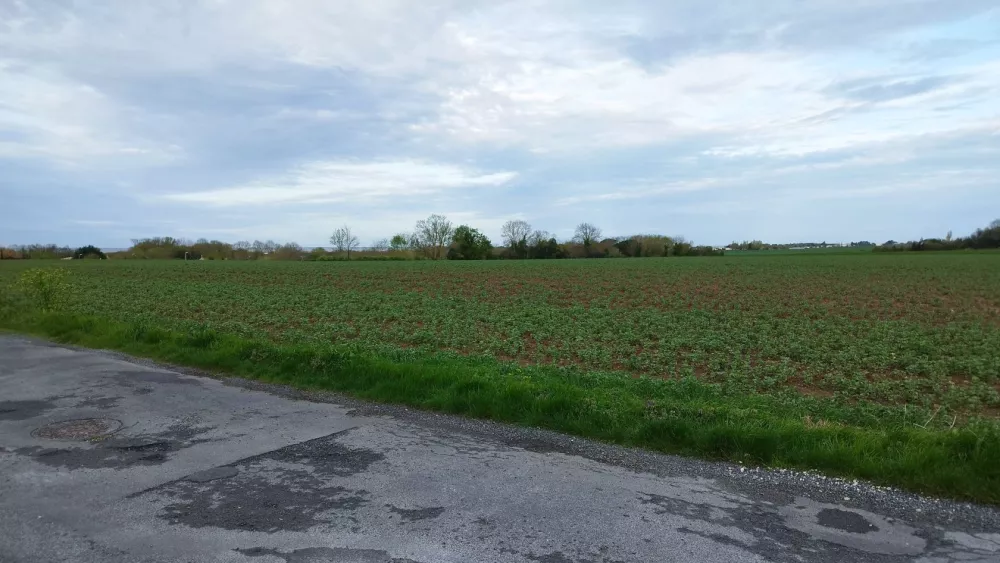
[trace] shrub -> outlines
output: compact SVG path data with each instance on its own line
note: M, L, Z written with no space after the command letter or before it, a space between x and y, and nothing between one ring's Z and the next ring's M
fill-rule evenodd
M492 245L489 239L479 231L465 225L457 227L454 233L452 243L447 254L447 258L451 260L477 260L488 259L492 253Z
M23 272L15 285L16 289L31 303L44 311L53 309L68 301L71 287L67 279L68 275L66 270L59 268L33 268Z
M84 259L93 258L105 260L107 257L104 252L100 249L92 245L89 245L76 249L73 255L73 259Z

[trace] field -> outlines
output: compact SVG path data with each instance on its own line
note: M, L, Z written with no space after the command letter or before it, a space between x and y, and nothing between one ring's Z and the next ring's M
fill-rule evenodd
M82 261L44 265L68 269L73 296L59 311L7 313L0 326L234 373L451 412L541 426L620 443L738 462L818 469L833 474L862 477L915 490L989 502L1000 502L1000 253L852 254L805 253L707 258L495 262L419 262L385 263ZM0 287L15 280L21 271L40 262L0 262Z

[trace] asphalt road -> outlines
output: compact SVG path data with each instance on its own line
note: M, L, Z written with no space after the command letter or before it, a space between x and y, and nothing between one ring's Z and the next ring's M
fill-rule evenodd
M0 562L143 562L348 563L526 562L560 563L814 561L1000 561L1000 513L991 508L937 501L861 484L790 472L753 470L602 445L547 432L418 412L237 380L214 379L108 353L73 349L16 337L0 336Z

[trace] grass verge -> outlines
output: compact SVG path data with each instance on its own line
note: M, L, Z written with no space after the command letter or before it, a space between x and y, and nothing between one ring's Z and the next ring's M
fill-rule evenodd
M733 394L691 378L679 380L640 379L549 366L529 367L515 366L490 359L362 353L336 345L282 344L219 333L204 327L182 332L143 322L128 323L64 313L40 313L0 316L0 328L88 347L113 349L139 356L250 378L348 394L359 398L555 430L597 440L677 454L769 466L817 470L836 476L860 478L917 492L1000 505L1000 433L995 425L983 424L954 429L921 428L901 415L906 409L869 410L874 407L842 404L805 397Z

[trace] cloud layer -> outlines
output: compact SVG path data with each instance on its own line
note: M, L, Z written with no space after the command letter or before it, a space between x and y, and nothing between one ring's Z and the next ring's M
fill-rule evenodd
M305 163L278 177L241 186L212 190L165 194L162 199L175 202L198 203L223 207L234 207L283 204L365 203L378 205L390 200L397 201L441 194L447 190L500 186L516 177L516 173L505 172L478 174L453 166L412 161L356 162L321 161Z
M598 222L606 233L663 232L714 244L751 237L774 241L909 238L970 230L1000 215L1000 12L992 0L869 0L675 2L464 1L331 3L318 0L214 0L155 3L0 0L0 195L10 212L0 223L0 243L51 241L123 246L130 238L155 235L275 238L319 245L345 220L367 239L381 238L432 212L444 212L496 236L503 218L520 217L556 234L569 234L578 221Z

